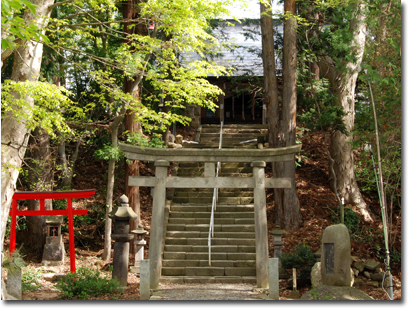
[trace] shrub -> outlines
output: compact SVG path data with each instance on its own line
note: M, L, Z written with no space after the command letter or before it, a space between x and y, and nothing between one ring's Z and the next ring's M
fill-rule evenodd
M360 227L360 218L359 214L355 213L350 207L344 207L344 224L348 229L351 234L354 234L358 232ZM341 223L340 222L340 217L339 213L340 213L339 209L336 209L333 213L332 218L335 224Z
M22 274L22 291L31 291L39 289L41 286L38 282L38 281L41 277L41 273L42 273L40 269L26 269Z
M307 245L304 244L299 246L293 251L289 253L283 253L281 261L283 269L290 269L295 268L300 270L298 277L298 279L309 279L310 277L311 270L316 261L314 256L310 249Z
M87 299L90 297L94 297L110 293L116 292L119 287L119 282L115 279L110 279L107 275L103 276L99 270L84 267L80 267L76 273L70 273L63 279L57 282L56 288L60 290L62 293L61 297L70 299L76 297L79 299Z

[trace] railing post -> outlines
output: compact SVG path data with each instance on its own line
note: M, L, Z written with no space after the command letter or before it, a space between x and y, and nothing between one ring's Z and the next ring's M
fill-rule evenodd
M16 226L17 200L13 198L12 201L12 205L10 214L11 218L10 231L10 244L9 251L10 255L14 250L15 248L16 238Z
M68 198L67 200L67 204L69 232L69 241L70 261L70 270L72 273L76 273L75 256L75 250L74 235L73 214L72 202L72 198Z
M164 160L157 160L155 163L155 185L153 195L153 204L151 224L151 232L149 248L150 272L150 287L156 290L159 286L159 281L161 274L161 261L163 234L163 226L165 209L166 195L166 183L167 169L171 162Z
M259 288L268 288L269 284L268 273L268 233L267 222L266 203L265 180L265 173L264 169L267 164L263 161L252 162L254 183L254 211L255 225L256 247L256 264L257 286Z

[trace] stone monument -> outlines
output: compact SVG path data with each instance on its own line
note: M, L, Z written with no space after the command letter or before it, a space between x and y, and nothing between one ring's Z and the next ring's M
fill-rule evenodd
M351 247L349 231L344 224L338 224L336 225L330 226L325 229L323 234L321 248L322 248L321 263L321 276L322 284L328 286L351 286Z
M62 240L61 229L61 225L63 222L63 216L47 216L46 219L47 234L46 235L46 242L43 253L42 262L42 266L58 266L63 264L65 255L65 251L64 244Z

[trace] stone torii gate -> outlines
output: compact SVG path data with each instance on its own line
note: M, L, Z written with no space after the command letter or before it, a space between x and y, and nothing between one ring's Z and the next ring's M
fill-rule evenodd
M166 195L166 188L254 188L255 233L256 239L256 266L257 286L261 288L268 288L268 237L265 188L292 188L291 178L265 178L265 172L266 162L281 162L294 160L294 156L301 150L301 144L288 147L269 149L189 149L145 148L119 143L120 149L124 151L128 159L154 162L155 168L155 177L135 176L129 176L129 186L141 186L154 187L152 216L149 251L150 267L150 286L154 289L158 288L162 265L162 244L164 236L164 226ZM205 168L204 177L168 177L166 172L171 162L205 162ZM217 162L251 163L253 170L253 177L215 177L215 166Z

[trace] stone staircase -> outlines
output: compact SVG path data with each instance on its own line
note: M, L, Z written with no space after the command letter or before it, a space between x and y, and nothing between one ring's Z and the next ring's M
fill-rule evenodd
M211 266L209 266L208 253L208 237L213 189L175 189L168 220L162 259L162 273L161 282L186 283L197 283L201 282L218 283L256 283L256 266L254 213L253 196L253 189L235 189L221 188L219 192L219 197L216 211L214 215L214 235L211 248ZM266 127L259 125L242 126L238 125L229 125L224 127L223 134L223 148L257 148L257 142L240 144L239 141L254 139L265 134ZM188 146L196 148L218 148L220 126L212 125L207 125L202 127L199 144ZM252 177L252 169L249 163L222 163L219 177ZM202 177L204 173L204 163L179 163L177 175L187 177Z
M253 141L260 136L266 136L269 128L265 125L241 125L231 124L223 126L223 133L222 148L257 148L257 141ZM200 144L184 144L183 147L198 148L218 148L219 144L220 129L220 125L203 125L198 129L197 136L197 140Z

